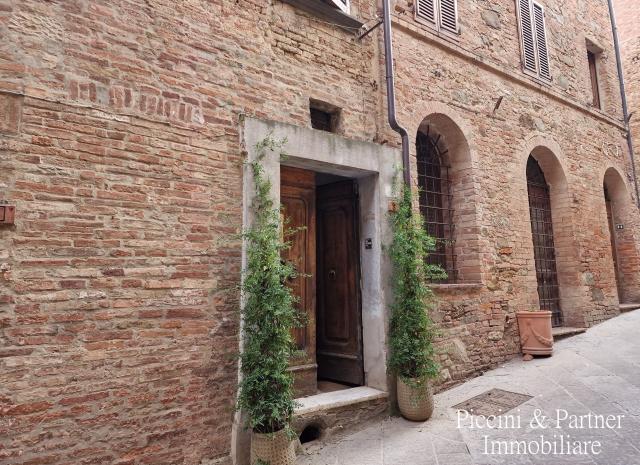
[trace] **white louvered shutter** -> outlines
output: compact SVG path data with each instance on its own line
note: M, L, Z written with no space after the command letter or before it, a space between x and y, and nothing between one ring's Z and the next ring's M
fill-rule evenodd
M334 5L344 12L347 13L349 12L349 0L331 0Z
M519 7L523 50L524 68L537 73L536 58L536 50L533 25L531 7L531 0L518 0Z
M550 78L549 58L547 44L546 32L544 14L544 10L542 6L536 3L533 4L534 14L534 18L536 33L536 37L540 75L547 78Z
M458 31L458 24L457 11L456 0L440 0L440 16L439 14L440 22L440 28L447 31L457 33Z
M435 0L416 0L416 16L422 19L426 20L435 24L436 23L435 6Z

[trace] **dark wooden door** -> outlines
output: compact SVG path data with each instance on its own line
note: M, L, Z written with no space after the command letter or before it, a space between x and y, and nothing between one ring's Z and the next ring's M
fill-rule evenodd
M289 231L284 239L290 243L290 248L283 253L283 259L291 263L298 272L298 276L290 281L289 285L298 300L296 306L306 317L305 326L293 330L294 341L299 353L291 362L291 369L294 373L295 396L316 395L317 381L315 350L316 352L315 303L316 244L315 187L315 172L282 166L281 171L281 198L284 232Z
M317 348L318 378L356 385L364 385L359 277L358 201L355 181L344 181L323 186L317 188L317 289Z
M552 326L562 326L562 313L560 303L560 296L557 269L556 256L553 232L550 190L543 172L538 163L533 157L529 157L527 165L527 180L530 216L534 250L534 254L537 282L537 287L541 309L552 311Z
M613 207L612 202L609 198L608 193L605 188L605 196L607 215L609 229L612 254L613 261L618 295L619 300L622 301L623 297L620 277L618 264L617 249L615 233L615 223L613 213Z

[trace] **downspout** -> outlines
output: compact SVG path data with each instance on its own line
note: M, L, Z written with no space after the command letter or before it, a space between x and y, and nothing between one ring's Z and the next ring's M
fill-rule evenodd
M409 139L407 131L404 127L400 126L396 118L394 78L391 26L390 9L390 0L382 0L383 8L383 21L384 39L385 61L386 80L387 102L388 116L389 124L393 130L400 134L402 142L403 179L406 185L410 186L411 182L409 151Z
M635 162L634 152L631 132L630 130L629 117L626 96L625 86L623 74L617 26L613 4L613 0L608 0L608 5L612 28L618 76L620 89L624 123L626 130L626 137L631 163L633 180L634 182L636 197L636 203L640 209L640 192L638 184Z

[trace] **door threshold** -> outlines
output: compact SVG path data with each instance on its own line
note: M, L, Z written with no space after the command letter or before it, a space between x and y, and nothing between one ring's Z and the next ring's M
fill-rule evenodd
M293 428L300 436L308 429L312 430L319 441L313 442L323 444L329 440L333 440L346 434L355 432L373 422L389 416L388 393L366 386L361 386L342 390L322 393L302 398L296 399L297 406L294 411Z
M559 326L561 327L556 327L552 328L552 332L554 340L557 340L565 338L586 332L587 328L569 327L563 326Z
M623 313L629 312L635 310L640 309L640 303L620 303L619 306L620 312Z
M294 400L298 405L293 413L297 416L308 415L316 412L330 410L363 403L379 400L386 400L388 397L388 393L383 391L366 386L361 386L329 392L321 393L296 399Z

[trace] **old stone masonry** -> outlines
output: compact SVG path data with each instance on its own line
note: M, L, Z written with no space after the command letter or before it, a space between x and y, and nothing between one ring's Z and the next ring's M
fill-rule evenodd
M430 282L437 304L431 315L439 331L435 343L440 374L435 389L446 392L522 354L516 312L551 310L555 336L580 333L636 307L640 299L640 215L636 173L640 147L640 34L635 1L616 0L612 18L608 2L593 0L391 0L388 25L382 25L384 0L0 0L0 465L246 465L249 461L249 435L236 408L242 335L240 286L248 252L241 234L251 222L254 185L247 163L259 158L285 222L296 230L282 258L300 273L288 283L306 320L293 334L298 355L289 363L298 400L292 427L306 441L333 439L395 413L395 379L387 370L390 307L392 303L389 214L397 208L394 190L407 167L426 229L437 245L428 260L446 270L448 278ZM628 341L604 338L599 346L601 355ZM279 142L283 154L259 149L266 139ZM390 112L408 135L404 158L401 139Z

